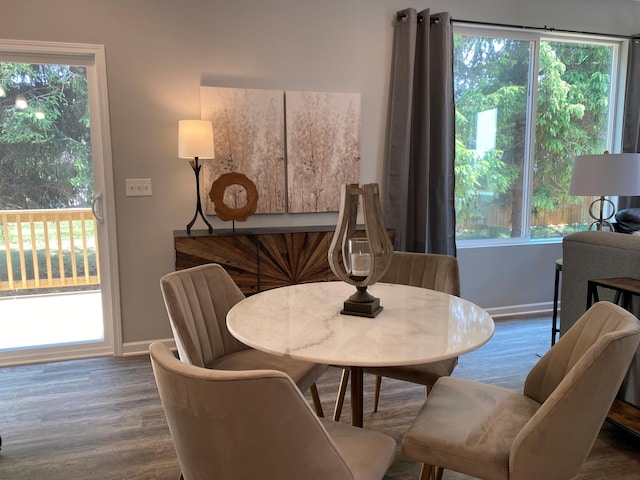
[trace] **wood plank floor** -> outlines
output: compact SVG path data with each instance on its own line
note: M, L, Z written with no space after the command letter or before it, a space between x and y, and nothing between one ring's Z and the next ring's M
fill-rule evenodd
M0 458L0 480L83 480L140 479L177 480L179 469L156 389L148 356L121 358L100 358L2 368L0 372L0 432L3 442ZM498 321L495 336L486 346L461 358L454 375L521 390L527 372L549 346L551 320L531 318L524 320ZM611 479L628 480L640 478L640 439L606 422L596 443L577 480ZM423 401L423 387L384 378L379 412L372 414L373 377L365 376L365 427L388 433L399 442ZM340 369L331 368L318 384L326 415L332 411L340 375ZM385 479L416 479L420 466L398 455ZM469 477L446 471L444 479L465 479ZM347 398L341 421L347 422L350 414Z

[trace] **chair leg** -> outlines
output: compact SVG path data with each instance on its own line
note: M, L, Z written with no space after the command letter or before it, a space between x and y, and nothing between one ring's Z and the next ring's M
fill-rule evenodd
M378 408L380 394L381 382L382 377L380 375L376 375L375 391L374 404L374 412L377 412Z
M444 472L444 468L440 467L434 467L435 476L435 480L441 480Z
M313 383L310 388L310 392L312 397L312 399L316 412L317 416L322 418L325 416L324 415L319 395L316 383Z
M376 375L375 392L374 403L374 407L373 412L377 412L378 410L379 401L381 388L381 384L382 376L378 375ZM425 385L425 398L426 396L427 398L430 393L432 386L430 385Z
M419 480L431 480L436 477L431 475L435 475L435 467L427 464L423 464L421 469L420 474Z
M347 387L349 379L350 372L350 368L344 368L341 378L341 381L338 394L336 401L333 420L335 421L339 421L341 416L342 409L344 402Z
M420 474L419 480L441 480L444 472L443 468L426 464L423 464Z

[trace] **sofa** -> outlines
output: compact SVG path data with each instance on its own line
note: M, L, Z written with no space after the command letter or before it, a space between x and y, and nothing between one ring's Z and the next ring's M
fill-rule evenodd
M587 302L587 282L591 279L600 279L616 277L629 277L640 278L640 235L602 231L585 231L566 235L563 240L562 258L563 262L561 282L560 309L560 335L564 334L586 310ZM640 353L636 354L617 398L640 409ZM598 291L600 300L613 300L614 296L613 290L601 288ZM640 313L640 298L634 296L633 305L633 312L637 317Z

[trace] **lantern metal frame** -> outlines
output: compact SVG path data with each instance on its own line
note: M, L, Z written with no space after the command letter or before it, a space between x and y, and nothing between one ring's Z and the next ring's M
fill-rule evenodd
M383 308L380 304L380 299L374 297L367 291L367 287L377 282L384 274L388 268L392 258L393 246L384 223L382 211L378 184L346 184L341 187L341 203L337 225L328 253L328 259L331 270L339 279L356 287L356 292L345 300L341 314L367 317L372 318L378 315ZM362 237L362 230L357 228L358 207L361 202L364 225L364 235L368 241L371 258L371 266L368 274L365 278L349 276L349 258L347 250L349 238Z

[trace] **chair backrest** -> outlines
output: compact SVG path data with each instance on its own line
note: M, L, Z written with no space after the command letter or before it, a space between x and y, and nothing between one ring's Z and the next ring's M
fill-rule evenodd
M266 370L226 371L202 368L186 364L177 359L164 344L155 343L150 346L151 359L160 396L183 475L185 480L216 478L228 480L245 480L251 478L270 480L294 479L354 479L351 471L332 440L292 380L282 372Z
M231 335L226 326L226 315L230 308L244 298L243 294L223 267L217 264L207 264L170 273L161 278L160 285L180 358L184 362L201 367L206 367L219 357L248 347L240 342Z
M542 405L517 436L512 446L510 456L510 479L568 479L576 475L591 449L609 409L625 376L640 341L640 323L637 318L627 311L609 302L599 302L592 306L538 362L527 376L523 393Z
M460 280L458 262L455 257L447 255L425 253L399 252L395 251L393 255L389 268L380 280L382 282L421 287L446 293L460 297Z

